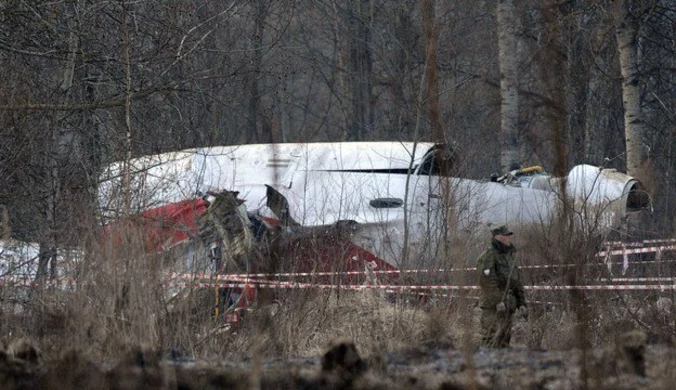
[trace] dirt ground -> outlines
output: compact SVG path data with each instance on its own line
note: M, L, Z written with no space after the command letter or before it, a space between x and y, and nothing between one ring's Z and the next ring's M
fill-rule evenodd
M99 348L85 348L94 341L67 338L64 333L75 328L64 328L50 348L46 335L39 343L7 334L0 346L0 389L262 389L319 389L330 388L353 389L577 389L668 389L676 380L676 350L673 341L649 336L632 323L628 327L614 320L607 326L596 326L604 336L594 338L593 346L585 355L573 346L578 345L576 329L569 313L560 309L539 312L534 309L529 320L522 318L515 321L511 348L502 350L462 346L477 345L479 308L472 308L474 320L465 324L458 314L467 310L421 310L414 306L392 304L379 295L356 294L338 299L330 295L301 299L295 296L284 305L253 313L248 319L250 326L212 334L201 355L193 348L163 350L117 345L104 351ZM632 311L618 311L613 317L614 309L607 303L600 318L627 317ZM276 325L258 331L257 326L264 323ZM654 328L659 318L653 315L651 320ZM463 334L471 335L468 341Z
M202 361L182 360L138 349L119 362L94 362L75 352L66 352L56 359L44 360L30 344L19 342L0 353L0 387L4 389L136 389L242 389L249 388L282 389L304 388L383 389L573 389L584 388L582 378L586 375L588 388L622 389L661 389L672 388L676 373L670 368L676 360L676 349L663 345L648 345L644 350L645 376L622 364L623 358L616 348L594 349L585 358L587 370L582 371L582 355L579 350L554 351L519 349L513 348L501 350L479 348L466 353L448 346L423 346L362 357L351 342L339 339L333 343L323 355L299 359L279 359L228 361Z

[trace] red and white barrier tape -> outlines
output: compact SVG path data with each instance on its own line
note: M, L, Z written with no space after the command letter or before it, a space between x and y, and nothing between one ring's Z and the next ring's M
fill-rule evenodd
M386 270L353 271L315 272L266 273L244 274L219 274L215 275L205 274L186 274L172 273L169 277L189 280L200 279L214 279L220 281L232 281L248 283L269 283L269 280L255 280L255 278L302 277L336 276L341 275L388 274L444 273L449 272L472 272L477 269L471 266L464 268L430 269ZM665 239L663 240L647 240L636 243L609 242L604 244L622 244L626 246L621 249L607 250L596 253L596 257L607 259L612 256L623 256L623 262L609 262L594 264L581 264L585 266L592 266L622 264L625 270L629 263L627 256L632 254L656 252L658 260L649 260L632 263L643 264L675 262L670 260L664 261L660 260L661 251L676 251L676 245L648 247L638 247L632 250L625 247L646 243L653 243L676 242L676 239ZM548 269L579 266L579 264L548 264L519 266L520 269ZM7 282L16 283L16 277L6 277L0 277L0 285L7 284ZM29 278L19 283L35 285ZM74 281L67 281L68 286L74 285ZM52 285L56 282L48 281L45 285ZM65 282L59 282L62 286Z
M439 291L462 290L478 290L479 286L435 285L342 285L284 282L254 283L224 283L216 281L208 281L180 282L170 281L162 284L166 287L193 288L228 288L249 289L258 288L281 289L317 289L340 290L384 290L389 292L408 291ZM676 284L648 285L563 285L555 286L547 285L523 286L527 290L662 290L676 290ZM31 287L36 285L35 281L19 281L7 283L0 281L0 286L21 287ZM50 286L75 286L74 282L70 280L54 281L44 284Z
M331 289L369 290L373 289L391 291L414 290L476 290L478 286L459 286L439 285L435 286L411 285L344 285L303 283L260 279L274 277L294 277L378 274L437 273L464 271L475 271L474 266L465 268L431 269L350 271L338 272L305 272L270 274L266 273L246 274L187 274L173 273L169 275L172 280L162 284L166 286L201 288L246 288L257 286L262 288L301 289L310 288ZM611 256L623 255L623 262L609 262L594 264L582 264L588 266L622 264L625 271L629 264L628 254L656 252L657 260L634 262L636 264L661 263L660 256L662 251L676 250L676 245L629 249L625 246L633 243L624 243L622 249L601 251L595 256L605 258L609 260ZM541 290L569 290L573 289L592 290L655 290L676 289L676 285L608 285L586 286L526 286L526 289ZM0 277L0 286L30 287L38 284L32 279L16 277ZM610 278L599 280L609 282L651 282L674 281L674 278ZM46 280L43 285L49 287L76 287L76 282L72 279ZM518 266L522 269L545 269L577 266L578 264L545 264L537 265ZM643 243L676 242L676 238L665 240L647 240ZM174 279L183 280L178 282Z
M211 287L228 288L238 288L242 289L251 288L290 289L318 289L341 290L384 290L393 292L411 290L411 291L424 290L478 290L478 286L424 285L345 285L316 284L304 283L276 283L264 284L242 283L226 283L180 282L175 283L167 283L164 285L173 286L179 286L187 288L207 288Z
M635 278L627 277L617 277L613 278L600 278L596 280L603 282L617 283L632 282L636 283L641 282L676 282L676 277L633 277Z
M473 272L477 269L471 266L466 268L430 269L389 270L357 271L310 272L270 273L232 274L191 274L171 273L170 278L189 279L201 279L230 280L233 278L269 278L292 277L313 277L336 276L348 276L363 275L371 273L376 274L404 274L427 273L438 273L457 272L461 271L468 272ZM530 265L518 266L519 269L546 269L561 268L581 266L607 266L608 263L578 264L568 263L566 264L552 264ZM676 262L668 260L663 261L649 260L631 263L638 264L646 264ZM611 262L611 264L622 264L625 262ZM262 281L271 281L263 279Z
M665 251L672 251L676 250L676 245L671 245L667 246L663 246L649 247L630 249L624 248L620 249L610 250L601 251L596 254L596 257L601 257L614 256L643 253L659 253Z
M401 285L335 285L313 284L280 283L274 284L262 284L262 285L242 283L201 283L179 282L167 284L174 286L179 286L185 288L237 288L241 289L250 288L291 289L318 289L341 290L355 290L359 291L370 290L384 290L388 292L409 291L427 290L434 291L465 290L479 290L478 286L429 285L411 285L407 286ZM669 284L665 285L588 285L574 286L570 285L548 286L523 286L527 290L638 290L676 290L676 285Z
M607 241L602 243L603 246L608 247L626 246L627 247L637 247L644 246L647 244L670 243L676 243L676 238L671 238L669 239L651 239L640 241L633 242L615 241Z
M644 243L650 244L659 243L672 242L676 242L676 238L672 238L670 239L652 239L641 241Z
M309 288L330 289L387 289L398 290L402 289L419 290L427 289L432 290L475 290L477 286L428 285L384 285L322 284L264 280L244 278L240 279L232 278L225 281L211 280L194 280L180 281L172 280L161 283L165 286L183 286L205 288L242 288L246 286L256 286L264 288L301 289ZM600 282L623 283L666 282L676 282L676 277L649 277L619 278L601 278L596 280ZM0 286L16 286L33 287L39 285L33 280L26 279L9 281L0 279ZM78 284L73 279L59 279L61 280L44 282L44 286L74 287ZM561 289L557 286L526 286L525 289ZM621 289L625 286L629 289L634 289L634 285L610 285L609 289ZM607 289L603 286L589 286L601 289ZM656 285L661 288L672 285Z
M527 290L658 290L662 291L669 290L676 290L676 285L670 284L664 285L596 285L574 286L569 285L551 286L523 286Z

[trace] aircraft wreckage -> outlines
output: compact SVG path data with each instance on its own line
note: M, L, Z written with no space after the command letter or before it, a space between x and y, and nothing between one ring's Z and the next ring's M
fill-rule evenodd
M254 261L249 256L257 241L274 242L269 239L283 237L285 255L296 260L288 270L364 270L364 263L380 269L419 268L431 265L449 229L469 231L505 223L512 225L550 223L566 198L581 229L599 232L619 228L629 214L650 207L650 199L639 180L614 170L587 165L576 165L566 177L553 177L538 166L516 170L488 180L474 180L449 176L446 172L453 172L451 150L444 145L422 142L338 142L333 143L257 144L201 148L136 158L128 162L128 193L134 195L127 205L145 228L146 246L149 251L164 251L180 245L199 242L216 264L212 269L248 273L260 268L263 256ZM107 167L102 178L99 197L104 216L110 221L108 229L113 231L124 205L125 162L118 162ZM187 260L189 270L196 266Z

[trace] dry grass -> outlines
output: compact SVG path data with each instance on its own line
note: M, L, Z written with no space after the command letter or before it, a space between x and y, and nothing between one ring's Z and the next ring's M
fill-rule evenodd
M278 291L273 304L266 304L244 316L238 328L228 330L212 318L214 289L183 290L180 299L169 300L162 284L161 270L167 265L167 260L144 254L137 235L129 234L124 244L89 248L89 260L80 264L74 277L78 288L66 290L48 287L41 290L24 289L22 304L4 304L1 309L0 335L6 342L25 336L35 340L48 355L55 356L65 348L77 348L88 355L108 359L119 358L136 345L196 358L270 356L309 356L318 354L331 339L340 336L354 340L361 350L371 353L438 340L448 343L452 339L447 329L454 321L440 321L439 318L454 318L448 311L432 315L424 307L377 292L320 292L309 290ZM16 291L5 289L4 296L15 295Z
M77 365L90 365L81 356L100 362L118 361L134 354L140 345L162 357L188 357L207 361L271 359L318 356L331 341L337 338L352 340L373 369L381 366L388 352L438 346L464 350L467 367L473 367L472 354L477 345L479 311L472 293L438 294L422 298L416 295L396 295L374 292L295 290L278 291L263 304L245 315L238 327L226 329L212 318L213 290L186 290L180 305L166 299L166 290L161 284L161 272L173 263L167 259L145 255L138 238L132 234L126 238L126 244L107 248L88 246L89 262L80 263L76 273L77 289L24 290L24 303L10 305L6 299L0 309L0 338L5 346L29 337L47 359L78 360ZM562 292L532 292L528 292L530 319L515 322L512 346L534 350L567 350L580 345L581 331L591 347L607 345L622 331L644 329L650 343L671 343L676 332L674 296L663 292L587 292L581 298ZM607 268L583 266L592 261L600 239L566 235L564 229L534 230L515 226L520 265L547 264L579 264L571 270L562 269L522 273L525 284L546 284L589 283L598 277L607 276ZM442 267L470 267L487 242L486 237L455 237L448 256L441 256L435 265ZM406 279L404 283L470 285L475 284L474 272L450 272L442 275L422 275ZM468 374L467 383L482 383L482 379ZM8 288L3 288L1 297L16 295ZM70 350L78 350L77 358L67 355Z
M362 353L370 355L427 342L449 340L451 328L449 321L439 321L439 316L432 315L421 308L400 302L391 303L385 297L374 292L343 292L339 295L335 293L303 292L286 296L279 304L252 314L246 321L245 328L230 339L229 353L246 355L251 353L255 340L263 346L259 351L267 357L317 356L333 338L344 338L353 340ZM267 326L260 327L260 322Z

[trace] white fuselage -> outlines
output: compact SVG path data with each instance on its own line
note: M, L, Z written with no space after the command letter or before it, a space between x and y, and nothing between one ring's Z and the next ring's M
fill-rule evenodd
M469 230L502 224L547 223L552 220L562 199L560 180L545 174L524 177L504 183L466 179L436 175L430 167L436 149L433 143L393 142L344 142L340 143L322 143L228 146L196 149L139 158L130 161L132 204L136 212L194 197L209 191L231 190L240 192L238 197L245 200L249 210L253 212L269 204L269 191L273 190L285 199L283 214L299 228L329 226L344 221L357 222L351 241L396 267L422 266L408 261L413 258L421 262L434 256L434 243L443 240L449 229ZM626 212L627 195L637 181L624 174L585 165L574 167L568 176L563 187L577 209L596 213L594 218L585 219L585 227L610 228L617 225ZM122 204L124 163L114 163L105 171L100 190L100 200L105 216L114 218Z

